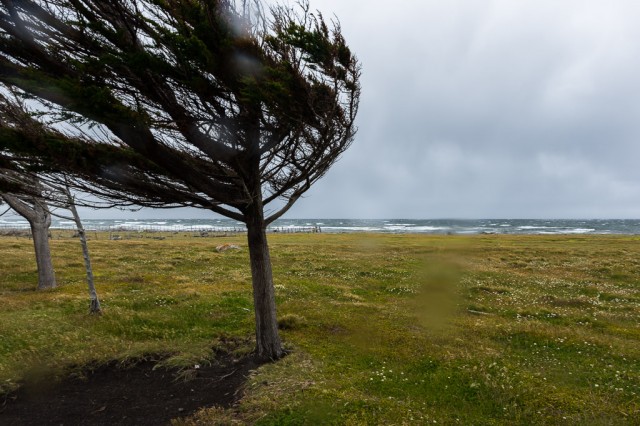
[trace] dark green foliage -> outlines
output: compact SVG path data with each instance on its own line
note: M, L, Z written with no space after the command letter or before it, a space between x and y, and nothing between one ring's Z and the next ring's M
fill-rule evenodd
M6 101L15 104L15 99L30 98L29 110L44 133L53 132L38 143L2 142L3 152L37 155L50 169L76 173L86 189L94 185L113 198L153 205L161 203L197 205L243 221L247 207L260 195L264 206L280 198L288 201L283 209L274 213L267 221L277 218L320 177L352 142L359 95L359 64L346 45L337 25L330 29L321 16L312 14L305 2L298 8L276 7L269 12L256 2L242 8L229 1L153 0L135 2L61 1L54 6L48 1L4 2L0 8L0 81L14 92ZM88 153L82 145L104 145L121 152L118 168L142 177L151 169L153 178L134 181L105 176L102 172L114 163L111 150L102 158L97 150ZM27 133L32 123L5 120L4 128ZM107 137L93 138L85 129L96 129ZM146 161L140 164L128 151L139 153ZM64 134L50 124L63 123Z

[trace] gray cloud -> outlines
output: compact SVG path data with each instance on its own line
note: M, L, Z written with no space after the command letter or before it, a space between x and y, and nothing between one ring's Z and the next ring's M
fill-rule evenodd
M336 12L348 41L364 65L359 137L344 157L290 214L295 217L640 217L640 168L636 163L640 153L640 85L637 80L640 73L640 26L640 3L629 1L470 1L383 2L314 0L311 7Z

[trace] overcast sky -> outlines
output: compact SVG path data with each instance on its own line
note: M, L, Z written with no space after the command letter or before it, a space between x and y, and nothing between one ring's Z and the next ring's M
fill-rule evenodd
M311 0L311 7L340 19L346 40L363 64L362 93L356 141L343 157L286 216L296 218L640 218L640 14L640 1L536 0L435 0L431 1ZM210 217L210 212L184 211L142 213L147 217Z

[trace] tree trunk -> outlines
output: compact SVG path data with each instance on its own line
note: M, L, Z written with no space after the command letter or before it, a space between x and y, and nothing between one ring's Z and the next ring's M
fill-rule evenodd
M68 203L68 207L72 214L80 238L86 272L88 288L90 300L89 314L101 314L101 309L100 303L94 283L94 279L88 246L86 237L86 233L75 205L75 201L67 185L64 190Z
M51 257L49 241L49 234L50 218L47 222L35 221L30 223L31 230L33 238L38 274L38 290L50 289L57 287L56 279Z
M29 222L33 238L38 274L38 290L50 289L57 287L56 279L51 257L49 242L49 228L51 224L51 216L47 207L41 199L31 199L29 204L14 196L6 194L2 194L2 196L9 206L23 217Z
M78 227L78 232L80 237L82 248L87 278L88 289L90 298L90 306L89 310L90 314L101 314L101 307L95 286L91 263L85 231L78 219L77 223ZM74 217L78 214L76 213Z
M264 219L261 202L256 202L254 206L250 206L250 211L246 214L248 233L248 242L252 275L253 292L256 329L257 355L262 358L274 360L281 358L284 353L279 335L276 314L275 294L269 250L266 235L266 225Z

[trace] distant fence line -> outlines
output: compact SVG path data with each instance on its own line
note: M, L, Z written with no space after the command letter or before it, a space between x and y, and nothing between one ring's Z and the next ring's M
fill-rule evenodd
M215 227L197 225L191 226L181 226L177 228L169 226L155 225L148 225L131 227L120 225L112 225L108 226L90 226L84 229L88 232L105 233L113 234L120 233L134 234L137 233L141 234L148 233L165 233L176 234L185 233L203 237L211 235L213 236L242 234L248 232L245 227ZM312 233L321 232L321 228L317 226L311 226L307 227L267 227L267 233ZM30 227L26 224L0 224L0 235L4 235L17 233L24 234L25 232L30 234ZM70 225L55 225L50 228L51 230L62 231L77 232L77 227Z

